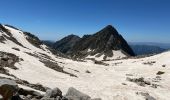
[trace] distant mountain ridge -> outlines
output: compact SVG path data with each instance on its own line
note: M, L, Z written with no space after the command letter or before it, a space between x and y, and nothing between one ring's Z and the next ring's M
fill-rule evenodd
M166 43L152 42L127 42L131 45L144 45L153 46L157 46L164 49L170 49L170 43Z
M92 56L99 57L103 56L102 59L105 59L109 57L118 56L115 59L128 56L133 56L135 55L133 51L129 46L125 39L121 36L113 26L109 25L107 26L98 32L94 34L90 35L85 35L81 38L77 36L73 35L70 35L54 43L53 48L60 51L61 52L76 58L84 58L88 56ZM117 56L117 53L121 55ZM115 55L114 53L115 51Z
M130 45L133 50L134 51L136 55L142 55L155 54L161 53L167 50L168 49L160 48L159 46L149 45Z

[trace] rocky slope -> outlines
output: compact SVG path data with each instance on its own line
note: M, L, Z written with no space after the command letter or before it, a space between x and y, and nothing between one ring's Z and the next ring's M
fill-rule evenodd
M47 91L45 85L44 88L41 84L35 83L29 83L26 78L21 78L20 80L20 76L25 75L23 76L28 78L29 76L33 81L34 79L31 75L31 74L30 70L35 71L34 74L43 72L44 71L53 70L51 71L56 72L64 74L67 76L72 77L77 77L77 76L71 73L64 70L63 67L59 66L58 63L59 63L56 59L56 58L61 59L61 54L58 53L60 52L56 52L44 45L42 41L39 40L39 38L32 34L28 32L24 32L10 25L0 25L0 35L1 39L0 44L0 93L3 97L3 100L9 100L7 99L18 100L22 99L26 100L35 99L40 99L44 100L52 98L58 98L56 97L48 97L44 96L44 97L40 94L38 93L42 93L46 91ZM61 95L59 99L64 100L69 100ZM48 70L39 70L44 67ZM67 98L73 98L74 95L69 97ZM53 95L52 93L50 94L47 93L47 95ZM16 83L14 87L12 83ZM12 95L16 93L18 93L14 96ZM16 73L12 74L11 71ZM16 86L17 83L20 87ZM30 89L26 90L22 88ZM17 98L18 99L13 99L13 98ZM53 91L55 90L51 90L49 91ZM82 98L82 96L79 97L80 98ZM74 97L74 98L78 98L78 97ZM39 75L41 74L36 74ZM13 89L16 88L15 90Z
M18 29L3 25L1 25L0 32L1 41L0 46L0 98L4 97L4 91L9 90L9 95L6 96L11 98L11 94L13 95L12 98L17 98L18 96L27 100L31 100L40 99L44 100L48 99L79 100L87 100L95 98L102 98L94 100L160 100L169 100L170 96L170 75L170 60L169 62L170 55L170 51L165 52L160 54L148 57L142 58L132 57L124 59L105 61L94 61L86 59L78 61L62 57L58 55L54 55L47 46L40 42L33 43L29 41L31 37L22 31ZM18 89L12 89L18 86ZM32 38L34 42L37 41ZM13 92L11 93L11 88ZM15 82L8 82L13 81Z
M53 48L65 54L67 54L71 53L71 50L76 43L76 41L77 43L80 39L81 38L75 35L70 35L66 37L65 37L59 41L58 41L53 44Z

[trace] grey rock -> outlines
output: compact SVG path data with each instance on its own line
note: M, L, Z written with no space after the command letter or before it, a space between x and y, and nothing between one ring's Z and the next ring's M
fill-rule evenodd
M53 88L55 89L50 90L52 89L47 90L45 96L46 97L52 98L56 98L59 97L57 96L62 97L62 93L60 89L58 88Z
M16 66L15 68L15 63L18 62L19 62L19 57L14 54L0 51L0 64L1 68L0 72L3 73L8 74L6 73L6 69L4 69L4 67L8 67L16 70L17 68ZM3 72L3 70L4 70L4 71Z
M17 86L17 83L15 81L7 79L0 79L0 86L5 85L5 84L8 85Z
M150 85L151 85L151 82L149 81L145 81L145 84Z
M145 100L157 100L155 98L149 95L149 93L141 92L137 92L137 94L139 94L145 97Z
M139 78L131 78L127 77L126 80L132 82L133 82L139 85L140 86L151 85L151 82L149 81L144 80L144 78L143 77Z
M146 100L157 100L155 98L150 96L146 96Z
M93 98L95 99L90 99L93 100L103 100L100 98Z
M15 94L17 92L18 88L17 83L16 85L15 81L7 79L0 79L0 95L2 95L4 100L7 100L12 98L13 94Z
M67 93L66 94L66 98L68 98L68 100L90 100L91 99L90 96L87 95L79 91L72 87L70 88L69 88Z
M160 85L154 84L152 84L151 86L152 88L156 88Z

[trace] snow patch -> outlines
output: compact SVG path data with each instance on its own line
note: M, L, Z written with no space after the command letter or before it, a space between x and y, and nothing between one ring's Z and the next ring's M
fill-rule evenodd
M87 56L86 59L90 59L88 58L93 59L100 61L103 60L111 60L120 59L125 57L127 56L120 51L122 50L112 50L113 56L112 57L108 57L107 55L106 59L104 59L105 55L103 53L101 56L97 56L101 54L98 53L92 56L90 55Z
M126 57L127 56L120 51L122 50L112 50L113 56L111 57L107 57L106 60L110 60L119 59Z

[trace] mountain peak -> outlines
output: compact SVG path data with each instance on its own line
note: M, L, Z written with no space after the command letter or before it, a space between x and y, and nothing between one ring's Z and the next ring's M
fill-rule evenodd
M102 56L104 60L108 58L109 59L111 58L116 59L125 57L129 56L133 56L135 55L131 48L129 46L126 41L118 32L112 25L108 25L102 29L94 34L90 35L85 35L81 38L77 36L72 34L67 36L60 40L55 43L53 47L57 50L61 52L69 55L76 58L84 58L88 56L100 55L98 57Z
M112 34L116 35L119 35L118 31L111 25L108 25L102 29L98 32L98 34L109 35L114 35Z
M116 56L113 53L113 51L122 51L124 55L129 56L133 56L135 55L131 48L129 46L126 41L118 32L112 25L109 25L107 26L98 32L92 35L85 36L77 42L76 43L73 47L73 55L76 56L80 57L81 54L83 56L81 57L88 55L93 55L91 56L98 54L104 55L106 57L111 57ZM85 52L90 49L91 50L93 50L90 52ZM79 55L76 55L77 54Z
M110 29L114 27L112 25L108 25L104 28Z
M116 30L112 25L108 25L101 30Z

